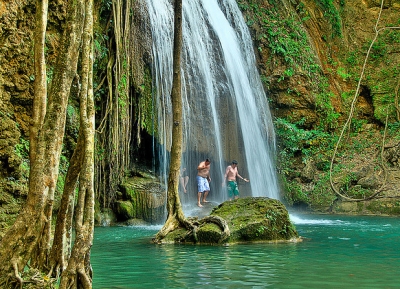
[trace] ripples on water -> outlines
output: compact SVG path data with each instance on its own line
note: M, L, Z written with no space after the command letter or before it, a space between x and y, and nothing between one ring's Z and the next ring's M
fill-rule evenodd
M305 238L304 242L296 244L261 244L221 246L169 245L153 245L150 240L162 226L136 227L96 227L91 259L94 271L94 289L116 288L120 289L143 288L375 288L400 288L400 277L398 271L400 267L400 255L398 247L400 239L399 218L331 216L301 216L291 215L291 219L301 236Z

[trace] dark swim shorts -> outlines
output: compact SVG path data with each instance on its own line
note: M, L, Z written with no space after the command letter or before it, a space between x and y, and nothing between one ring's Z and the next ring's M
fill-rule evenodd
M238 188L237 183L236 181L228 181L227 189L228 191L228 197L231 198L234 196L239 196L239 192Z

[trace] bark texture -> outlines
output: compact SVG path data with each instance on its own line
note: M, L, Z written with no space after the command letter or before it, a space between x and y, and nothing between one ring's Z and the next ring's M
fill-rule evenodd
M79 48L83 28L84 8L82 1L69 1L67 24L61 43L59 58L54 73L51 89L47 97L47 109L43 124L37 135L37 145L33 153L35 161L31 166L29 178L29 190L26 203L12 227L7 231L0 244L0 288L10 283L8 277L11 277L11 283L16 281L22 285L23 281L20 275L30 260L32 264L45 264L44 258L48 255L51 216L55 188L58 176L59 162L65 128L66 110L72 81L76 73L79 54ZM42 68L36 72L42 73ZM43 26L38 28L42 32ZM42 60L41 55L37 58ZM38 13L42 13L39 8Z
M154 241L159 242L171 231L175 229L179 226L188 224L183 213L178 191L180 167L182 151L182 139L183 135L182 120L182 109L181 86L181 66L182 34L182 0L175 0L174 19L174 37L173 60L173 82L171 99L172 97L173 117L172 138L171 155L170 168L168 180L167 205L168 216L165 224L155 237Z

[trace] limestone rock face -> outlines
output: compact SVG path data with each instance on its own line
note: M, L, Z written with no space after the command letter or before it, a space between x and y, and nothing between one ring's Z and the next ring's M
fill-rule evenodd
M141 219L151 224L157 224L161 223L165 220L166 208L165 210L166 200L166 188L156 180L156 178L150 174L143 172L137 173L137 175L127 179L120 187L120 193L116 202L116 208L117 220L120 222L124 222L133 219Z

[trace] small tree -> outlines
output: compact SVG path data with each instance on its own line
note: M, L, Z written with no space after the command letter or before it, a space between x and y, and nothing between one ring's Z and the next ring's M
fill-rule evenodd
M173 82L171 95L173 114L172 136L171 155L170 168L168 180L167 203L167 208L168 216L163 228L159 231L154 239L154 242L159 242L171 231L182 225L189 228L192 228L191 224L187 222L183 212L178 192L180 168L182 152L182 141L183 137L182 116L181 76L181 61L182 39L182 0L175 0L174 15L174 35L173 58Z

